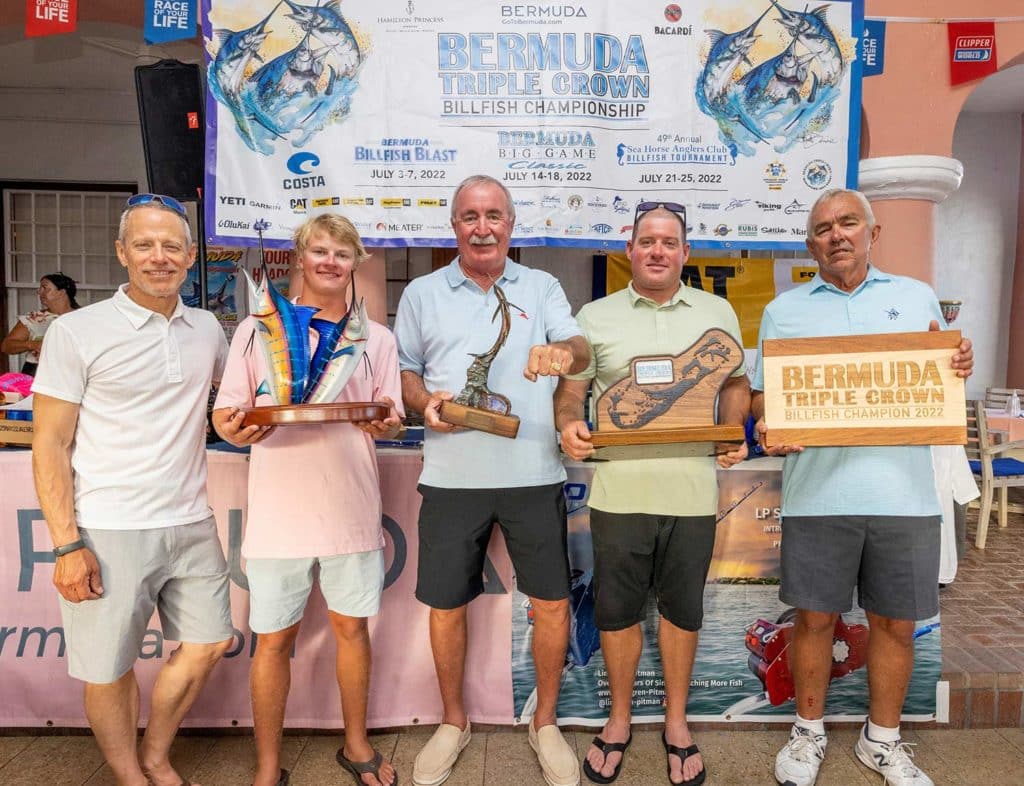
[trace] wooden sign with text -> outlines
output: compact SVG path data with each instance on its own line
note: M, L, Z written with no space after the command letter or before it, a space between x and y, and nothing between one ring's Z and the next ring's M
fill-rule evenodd
M951 367L951 358L962 340L959 330L792 339L768 339L762 343L767 448L779 445L834 446L966 444L965 382Z

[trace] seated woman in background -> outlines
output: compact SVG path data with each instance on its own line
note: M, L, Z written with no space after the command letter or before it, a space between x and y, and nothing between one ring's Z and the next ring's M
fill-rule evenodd
M49 326L58 316L80 307L75 298L77 291L76 281L60 272L42 276L38 292L41 309L18 317L18 322L0 344L0 352L8 355L27 354L21 372L34 376L44 335Z

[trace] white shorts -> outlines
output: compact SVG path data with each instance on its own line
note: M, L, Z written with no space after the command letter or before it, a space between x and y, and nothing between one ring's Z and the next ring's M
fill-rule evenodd
M369 617L378 614L385 575L383 549L318 558L261 558L248 560L246 566L250 597L250 629L257 633L272 633L286 629L301 620L314 580L314 567L319 565L319 585L330 611L349 617Z

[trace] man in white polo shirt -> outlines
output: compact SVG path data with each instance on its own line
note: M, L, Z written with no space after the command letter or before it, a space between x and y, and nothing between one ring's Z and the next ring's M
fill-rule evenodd
M169 762L169 750L178 727L232 637L227 566L206 496L206 405L212 380L219 379L227 353L227 342L215 318L208 312L185 307L177 294L196 252L183 205L167 196L144 194L131 197L121 218L116 252L130 279L112 298L70 313L50 327L35 382L33 465L36 488L55 548L54 583L60 595L70 675L85 682L85 711L96 740L119 786L177 786L187 784ZM154 608L159 611L165 638L181 642L163 667L154 685L147 729L138 749L139 688L133 667Z

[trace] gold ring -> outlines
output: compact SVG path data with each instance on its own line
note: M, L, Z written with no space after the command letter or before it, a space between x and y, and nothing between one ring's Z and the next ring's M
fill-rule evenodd
M563 368L560 362L555 361L550 364L550 367L552 370L559 371Z

